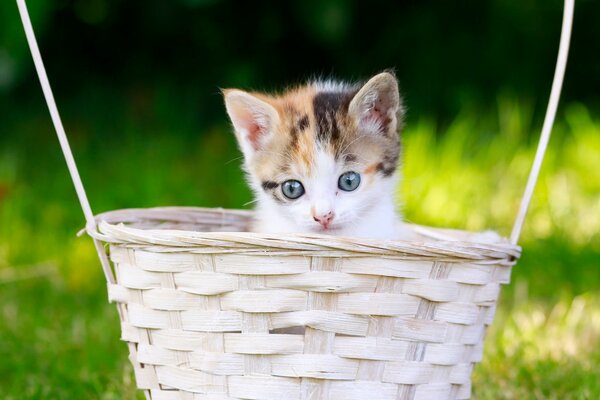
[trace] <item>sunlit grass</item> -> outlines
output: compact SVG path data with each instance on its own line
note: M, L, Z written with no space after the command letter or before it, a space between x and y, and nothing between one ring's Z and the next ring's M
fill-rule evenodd
M405 177L401 193L408 217L414 221L477 230L495 228L508 235L516 214L537 143L537 131L533 136L536 140L529 140L530 132L525 130L531 117L524 114L529 108L510 107L512 114L511 122L494 126L489 121L478 119L471 113L459 116L442 136L436 135L436 126L429 120L418 121L414 127L409 127L405 136ZM570 243L585 245L592 241L599 242L600 222L600 124L591 120L589 113L582 105L574 104L566 108L565 117L556 126L523 233L523 240L546 238L557 234L557 230L568 234ZM500 109L498 120L509 111Z
M546 360L559 362L578 358L581 354L596 350L595 346L600 338L600 296L588 294L577 296L570 301L563 300L554 305L550 311L543 305L532 303L526 303L519 306L512 312L502 329L495 329L493 337L508 357L521 356L525 362L534 362ZM488 353L493 356L495 347L491 345Z
M118 341L119 329L115 308L106 303L106 288L90 240L74 236L84 223L48 119L25 119L15 129L22 133L12 140L0 140L0 312L0 394L6 399L101 398L133 398L135 391L125 345ZM600 125L581 104L566 105L557 123L522 237L523 257L514 269L512 284L504 288L497 318L487 337L484 361L474 370L475 399L592 399L600 397L600 236ZM464 110L448 127L439 127L433 118L414 118L404 133L404 180L399 190L407 219L417 223L474 230L495 229L508 236L516 213L535 150L538 128L533 122L533 105L501 97L496 111ZM101 123L82 126L66 122L79 165L95 212L135 206L182 205L241 207L252 198L243 180L234 139L223 125L200 134L174 128L154 128L148 136L128 131L111 143L104 140Z
M526 398L539 399L596 399L600 391L600 382L598 378L598 368L600 364L600 294L587 293L570 299L563 299L553 305L543 304L538 301L524 301L511 310L504 310L498 316L487 337L483 363L475 370L474 381L476 397L482 399L497 399L501 398L522 399Z

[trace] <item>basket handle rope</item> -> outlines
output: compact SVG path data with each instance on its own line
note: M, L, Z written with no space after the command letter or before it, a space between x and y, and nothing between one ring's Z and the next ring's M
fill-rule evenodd
M17 0L17 3L29 46L31 51L35 66L49 110L59 142L70 174L84 215L86 220L86 229L90 230L95 230L96 224L94 217L69 144L55 101L36 40L26 5L24 0ZM103 245L97 239L93 239L97 251L102 265L103 271L108 282L115 283L115 278L105 251Z
M571 34L574 5L574 0L565 0L558 57L548 106L546 112L543 127L533 164L510 238L511 243L517 244L538 177L549 140L554 122L565 72ZM36 69L58 138L82 209L86 220L86 229L95 231L96 225L95 220L63 127L37 44L27 9L25 0L16 0ZM102 244L95 238L94 243L98 252L106 278L110 283L114 283L114 275Z
M551 92L542 130L535 157L525 190L510 238L511 244L517 244L529 206L538 178L553 126L558 105L567 62L572 26L574 7L574 0L565 0L558 56L553 80Z

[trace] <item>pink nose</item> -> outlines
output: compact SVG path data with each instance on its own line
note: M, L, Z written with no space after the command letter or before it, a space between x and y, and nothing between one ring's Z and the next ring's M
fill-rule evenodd
M313 219L321 225L324 229L327 229L329 225L334 218L334 213L330 211L326 214L319 216L313 216Z

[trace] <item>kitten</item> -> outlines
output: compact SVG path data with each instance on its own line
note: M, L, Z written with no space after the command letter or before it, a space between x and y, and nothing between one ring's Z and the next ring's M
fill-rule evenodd
M257 200L255 231L277 233L316 233L384 239L399 239L407 237L394 203L394 193L398 179L397 168L400 152L399 132L402 126L404 111L396 79L391 73L383 72L373 77L363 85L332 82L313 82L276 96L233 89L223 90L226 108L245 159L245 169Z

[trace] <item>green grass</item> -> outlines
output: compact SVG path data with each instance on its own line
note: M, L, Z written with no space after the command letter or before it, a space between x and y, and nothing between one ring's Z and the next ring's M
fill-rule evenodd
M0 389L2 399L116 399L137 397L125 344L120 341L116 308L106 302L106 287L90 239L74 236L84 223L47 116L24 115L10 128L19 133L0 139ZM504 288L496 321L489 333L483 362L474 371L474 399L594 399L600 396L600 162L600 125L581 104L570 104L559 118L522 237L523 256L513 271L513 283ZM491 228L508 235L533 157L538 126L532 123L532 106L502 98L495 111L466 110L448 126L441 129L431 117L411 121L405 132L404 178L400 190L407 219L417 223L477 230ZM217 126L197 136L189 126L177 128L176 121L152 127L114 127L100 117L93 123L67 120L66 125L95 212L119 208L173 205L241 207L252 198L242 179L235 142L225 126ZM105 130L123 129L123 134L104 137Z

